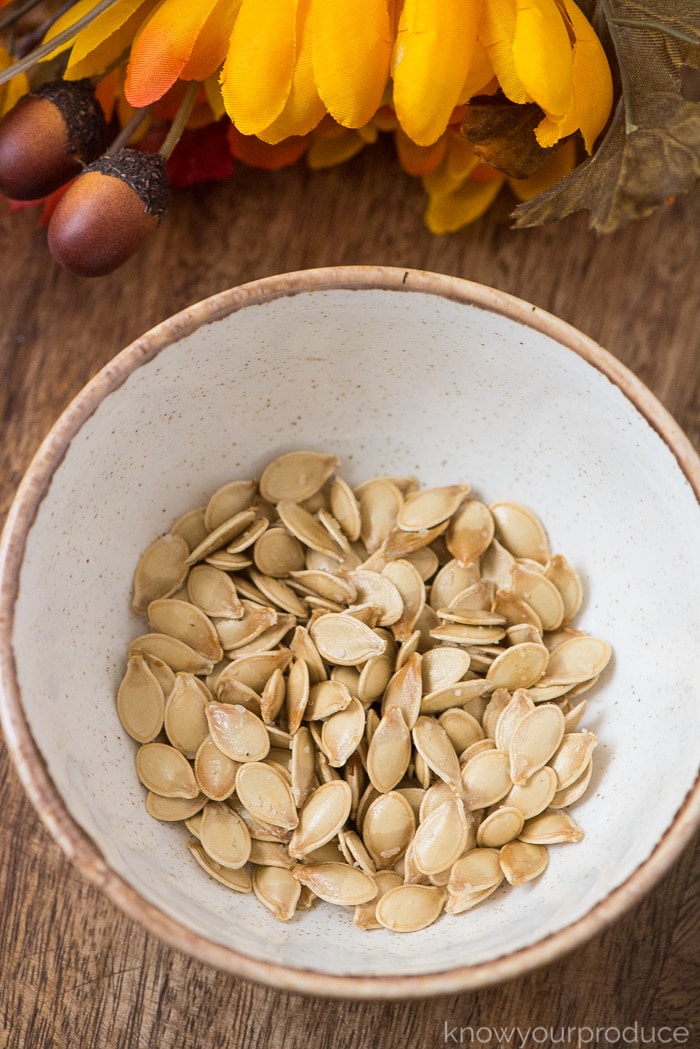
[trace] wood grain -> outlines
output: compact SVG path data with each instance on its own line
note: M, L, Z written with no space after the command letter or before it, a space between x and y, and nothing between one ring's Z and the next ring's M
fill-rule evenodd
M584 214L540 230L512 231L507 221L511 202L505 196L485 219L453 236L432 237L422 225L424 198L420 183L398 171L389 145L383 143L341 168L313 174L301 166L270 174L241 168L232 181L176 194L169 216L145 249L116 275L84 282L58 269L50 259L35 211L0 213L0 514L3 520L17 484L48 428L89 377L125 345L166 316L218 290L276 272L343 263L408 266L466 277L520 296L560 316L593 337L635 372L661 400L700 449L700 194L681 199L644 222L602 239L588 231ZM1 1049L192 1049L400 1049L431 1049L452 1044L496 1046L499 1029L531 1030L529 1045L552 1045L569 1028L569 1046L598 1028L598 1045L629 1044L633 1033L664 1027L691 1046L700 1044L700 941L698 897L700 844L696 839L646 899L592 941L567 957L521 979L476 993L429 1000L381 1003L320 1001L251 984L208 968L161 944L127 919L73 870L37 818L0 743L3 821L0 845L0 1041Z

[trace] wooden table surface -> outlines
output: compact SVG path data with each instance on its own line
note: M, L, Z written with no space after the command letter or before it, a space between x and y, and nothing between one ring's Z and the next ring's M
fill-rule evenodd
M334 264L385 264L433 270L476 280L522 297L576 325L628 365L665 404L700 451L700 192L674 202L661 213L604 239L588 231L585 214L543 229L514 231L507 220L511 203L505 196L485 219L454 235L434 237L422 226L423 188L397 168L389 145L381 143L341 168L311 174L302 165L273 174L241 168L231 181L177 193L165 223L140 254L115 274L92 282L74 278L53 264L34 210L10 214L0 208L0 515L4 518L21 475L46 431L88 378L125 345L171 313L224 288L277 272ZM0 742L2 821L0 832L0 1048L5 1049L264 1049L436 1049L443 1046L550 1045L700 1045L700 910L697 905L700 840L695 839L647 898L587 945L553 964L505 985L452 997L391 1002L320 1001L246 982L192 960L144 933L71 868L26 799L6 750Z

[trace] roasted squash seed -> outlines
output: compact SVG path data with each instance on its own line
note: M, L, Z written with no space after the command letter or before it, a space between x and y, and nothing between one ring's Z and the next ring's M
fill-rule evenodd
M164 822L183 822L193 836L187 847L204 871L226 888L253 894L280 921L290 921L316 899L351 908L358 928L410 932L425 928L440 916L466 913L505 885L519 886L545 872L553 844L581 841L584 833L566 810L583 795L591 779L597 737L581 726L588 702L577 697L592 688L612 658L611 645L572 626L584 598L580 577L562 553L552 553L545 527L531 509L514 502L480 503L464 483L421 489L415 477L381 476L354 487L339 475L336 455L303 450L280 455L266 466L259 480L233 480L214 491L207 504L184 514L143 552L134 572L132 606L149 624L130 644L115 703L125 732L139 744L135 762L149 814Z

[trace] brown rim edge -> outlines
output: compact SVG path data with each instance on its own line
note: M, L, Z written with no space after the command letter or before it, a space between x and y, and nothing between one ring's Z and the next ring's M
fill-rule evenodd
M11 645L16 585L11 581L18 573L30 528L54 473L76 433L107 395L121 385L135 369L193 330L246 306L309 291L347 289L416 291L449 299L506 316L544 334L579 355L616 385L666 443L700 502L700 459L686 435L649 389L615 357L569 324L514 296L460 278L409 269L377 266L347 266L305 270L263 278L211 296L163 321L116 355L81 391L57 420L32 460L17 491L0 540L0 718L8 748L24 788L42 820L71 862L123 912L168 944L205 963L244 978L283 990L331 998L390 999L449 995L510 980L549 963L583 944L641 900L681 853L700 825L700 775L651 855L625 881L574 923L513 953L483 963L418 975L354 977L286 967L252 958L202 937L146 901L109 867L98 848L69 813L53 783L23 712Z

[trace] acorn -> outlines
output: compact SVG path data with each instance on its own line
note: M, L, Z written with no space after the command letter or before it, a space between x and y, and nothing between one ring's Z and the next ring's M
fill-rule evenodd
M112 153L108 152L87 167L68 188L57 204L48 226L48 244L54 259L75 275L90 277L104 275L115 270L135 254L150 233L158 227L167 209L170 192L165 159L160 153L147 153L131 148L122 148Z
M36 200L45 197L66 183L103 152L108 140L108 130L103 110L95 97L91 80L85 79L71 82L60 80L46 83L20 98L16 104L0 121L0 193L14 200Z

